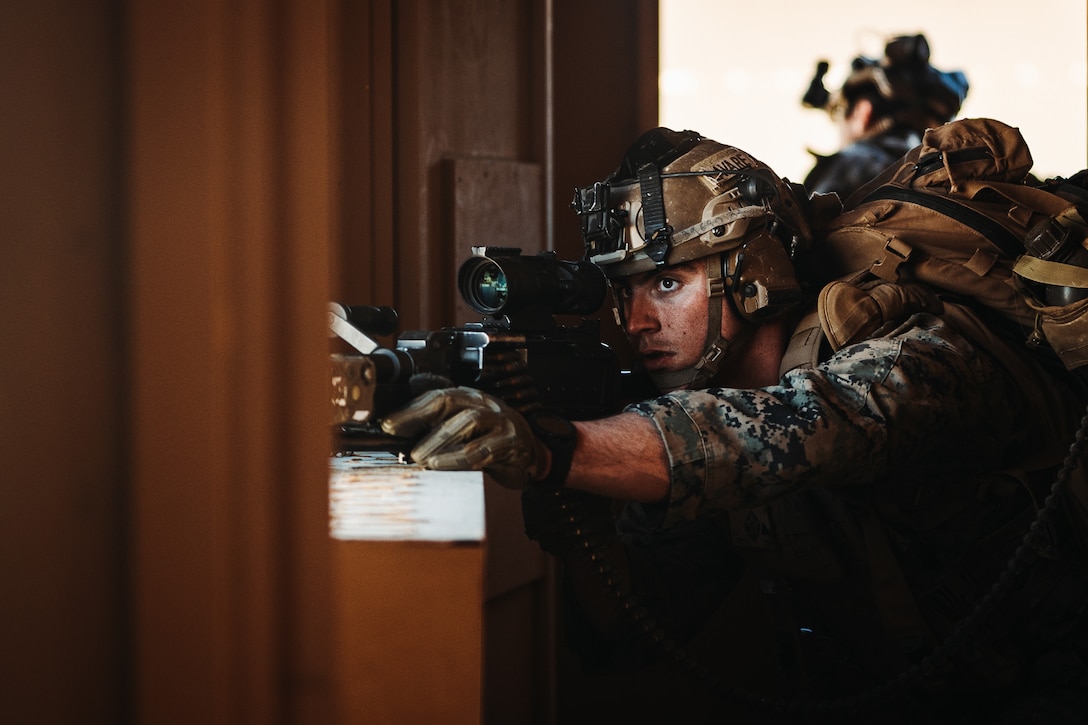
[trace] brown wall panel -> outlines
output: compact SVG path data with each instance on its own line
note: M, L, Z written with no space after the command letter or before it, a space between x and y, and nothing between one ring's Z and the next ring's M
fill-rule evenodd
M196 1L181 8L145 0L98 0L71 7L53 3L8 3L0 11L3 194L0 292L5 348L0 386L0 454L4 467L0 498L4 720L15 722L329 722L329 558L324 485L326 457L324 304L332 296L399 307L403 326L426 329L452 323L453 275L465 236L488 236L490 211L484 203L450 223L451 202L480 195L448 173L450 163L491 164L518 170L494 228L496 236L548 247L553 227L574 229L566 207L572 186L601 176L650 104L638 76L654 45L629 37L656 23L653 3L477 0ZM533 593L514 588L502 595L503 622L522 622ZM586 62L605 64L607 89L588 76ZM525 708L524 697L501 705L504 713ZM565 241L560 252L576 257L577 242ZM630 53L641 59L635 64L607 59Z
M120 23L114 3L0 3L0 252L0 611L0 720L13 723L122 722L125 710L125 576L123 567L126 478L124 459L123 235L118 194L121 188Z
M569 207L575 187L600 180L617 167L624 151L642 132L657 125L657 92L658 28L656 0L601 0L594 2L554 0L554 38L555 56L554 79L555 170L554 207L556 211L556 251L565 258L579 257L582 252L577 219Z
M142 723L326 722L329 715L327 604L329 559L327 532L327 361L324 325L332 212L329 115L328 8L323 3L195 2L182 13L151 0L127 4L129 66L127 75L129 292L131 472L134 719Z
M449 157L471 157L531 161L539 159L543 149L527 149L541 121L532 115L538 84L529 81L534 62L525 50L539 47L530 35L541 31L532 26L533 5L492 0L434 3L419 0L397 3L395 20L397 49L396 145L397 193L394 237L395 271L398 287L396 302L402 321L424 330L453 323L450 314L455 292L449 281L448 269L452 261L468 254L442 248L446 242L441 163Z
M657 0L601 0L589 3L576 0L554 0L554 149L554 185L551 190L554 213L554 248L561 258L578 259L583 253L577 218L570 207L574 189L603 179L617 167L625 150L641 133L657 125L658 108L657 93L658 33ZM616 350L623 365L628 366L633 362L630 348L621 331L613 324L610 304L598 315L602 320L602 339Z
M394 71L393 0L349 1L337 4L338 16L334 25L339 63L333 75L337 85L334 101L338 148L333 160L339 172L338 194L343 242L332 249L333 298L351 304L389 305L394 302L394 151Z

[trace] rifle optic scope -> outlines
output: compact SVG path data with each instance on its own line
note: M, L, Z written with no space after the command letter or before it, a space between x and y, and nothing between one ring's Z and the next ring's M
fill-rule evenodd
M569 261L556 259L554 253L544 252L531 256L522 256L519 248L476 247L471 257L462 264L458 274L458 287L463 298L473 310L486 315L510 314L533 308L542 308L551 314L590 314L598 310L603 303L607 289L607 280L599 268L588 261Z

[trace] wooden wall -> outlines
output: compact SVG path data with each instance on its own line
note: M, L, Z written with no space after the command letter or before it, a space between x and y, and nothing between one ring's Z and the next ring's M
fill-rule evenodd
M126 547L125 368L123 240L119 16L110 3L2 3L0 11L0 355L0 717L7 722L123 722L127 677L126 570L122 563Z
M590 3L562 0L513 3L491 0L444 2L374 0L361 9L347 3L340 31L345 85L341 90L343 133L342 176L343 240L334 280L335 292L354 303L394 304L405 322L422 330L466 321L454 318L456 267L470 252L451 224L465 189L459 188L455 169L470 169L476 189L489 187L473 201L490 207L479 214L481 226L470 238L476 244L555 249L565 259L582 255L576 220L569 207L574 187L602 178L614 168L629 142L657 121L657 0L612 0ZM513 193L503 181L510 179L539 184L536 199Z
M502 241L579 253L568 204L572 187L607 174L626 144L655 114L656 2L345 0L201 0L174 6L147 0L94 0L82 3L5 3L0 10L0 191L0 301L4 351L0 355L0 714L7 723L209 723L336 722L329 679L328 603L336 594L327 551L324 304L330 298L398 305L404 327L429 328L454 322L452 275L467 243L495 228Z
M327 535L328 365L325 329L330 248L335 242L334 152L329 31L336 9L328 3L197 0L178 7L151 0L132 0L125 5L125 177L127 405L129 549L125 560L129 581L133 719L141 723L322 722L332 717L328 670L329 543Z

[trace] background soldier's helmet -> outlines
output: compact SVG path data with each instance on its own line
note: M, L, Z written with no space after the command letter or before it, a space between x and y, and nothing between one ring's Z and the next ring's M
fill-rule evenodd
M943 72L930 65L930 45L923 34L895 36L887 42L883 59L876 59L860 56L853 60L850 74L839 91L830 94L823 86L823 77L829 67L827 61L820 61L809 89L802 101L804 106L828 110L832 115L844 112L859 98L866 97L873 101L877 118L890 118L893 123L921 132L955 119L970 88L966 76L960 71Z
M618 169L605 180L576 190L573 206L580 217L586 258L600 267L611 280L718 254L722 264L708 266L711 295L729 294L741 316L753 321L771 318L798 303L802 297L792 260L795 255L807 249L812 235L801 204L806 195L743 150L704 138L696 132L657 128L646 133L629 149Z

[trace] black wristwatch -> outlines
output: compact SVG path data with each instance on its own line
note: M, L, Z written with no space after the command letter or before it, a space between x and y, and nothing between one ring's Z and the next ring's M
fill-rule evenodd
M569 472L577 439L577 433L574 425L568 420L558 415L547 413L539 413L527 415L527 420L534 434L551 452L551 464L548 475L543 479L535 482L539 485L557 488L563 486Z

